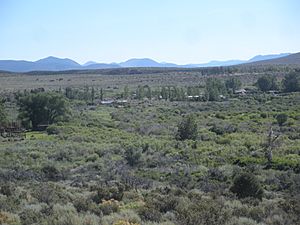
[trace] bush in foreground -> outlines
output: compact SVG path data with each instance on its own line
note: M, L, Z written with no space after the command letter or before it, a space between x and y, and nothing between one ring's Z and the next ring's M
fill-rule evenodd
M263 194L263 190L258 180L253 174L248 173L244 173L240 175L239 175L235 178L232 187L229 189L238 196L238 198L254 197L255 198L262 199Z

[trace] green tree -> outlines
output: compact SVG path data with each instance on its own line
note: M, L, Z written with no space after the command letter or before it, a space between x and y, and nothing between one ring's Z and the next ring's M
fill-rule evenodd
M277 122L279 126L281 126L287 121L288 117L288 115L283 113L279 114L276 116L276 118Z
M68 99L74 99L74 95L73 91L71 87L67 87L65 90L65 94Z
M4 104L4 99L3 101L0 97L0 125L6 121L6 114L4 106L3 102Z
M57 121L64 120L67 116L69 112L68 102L66 100L61 94L56 93L52 93L40 92L42 93L30 94L26 95L18 99L18 103L20 112L19 117L23 122L26 127L30 127L30 123L34 130L41 124L51 124Z
M176 138L179 140L185 140L189 139L194 140L198 137L197 136L198 129L196 121L193 115L189 115L185 117L184 117L180 123L179 122L178 128L178 132Z
M168 92L166 87L164 85L161 90L161 94L162 98L163 99L167 100L168 98Z
M136 97L138 100L142 100L145 96L145 94L144 87L142 86L138 86L136 92Z
M142 153L141 149L131 146L130 146L126 148L125 153L125 158L130 166L134 166L138 164L140 160Z
M142 87L143 89L144 96L151 100L152 98L152 91L150 86L148 85L146 85Z
M92 103L94 103L95 97L95 91L94 87L92 87L91 94L91 99Z
M232 78L227 79L225 83L225 84L227 91L232 91L234 93L237 89L241 88L242 84L242 82L240 81L241 80L235 77L230 77Z
M285 76L282 82L284 91L287 92L295 92L300 91L300 71L296 71L291 73L290 73Z
M123 96L123 98L127 99L129 96L129 89L127 85L124 87Z
M85 101L89 101L91 99L90 96L89 87L87 86L85 86L83 96Z
M215 101L220 100L220 95L224 95L226 91L225 85L224 84L221 80L214 78L208 78L206 81L206 88L205 92L206 96L206 99L210 101Z
M272 90L276 90L278 89L278 85L276 80L276 76L266 75L261 77L257 80L257 86L260 90L264 92Z
M263 193L263 189L260 184L258 180L253 174L249 173L242 173L235 178L232 187L229 189L238 196L238 198L254 197L255 198L262 199Z
M104 97L104 92L102 87L100 90L100 100L103 101Z

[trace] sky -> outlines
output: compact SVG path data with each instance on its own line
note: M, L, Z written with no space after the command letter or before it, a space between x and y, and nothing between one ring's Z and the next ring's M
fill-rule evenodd
M70 58L80 63L92 60L98 62L121 62L131 58L151 58L159 62L171 62L180 64L195 63L203 63L212 60L247 59L259 54L291 53L300 52L300 0L294 0L155 0L0 0L0 59L28 60L33 61L50 56L54 56L62 58Z

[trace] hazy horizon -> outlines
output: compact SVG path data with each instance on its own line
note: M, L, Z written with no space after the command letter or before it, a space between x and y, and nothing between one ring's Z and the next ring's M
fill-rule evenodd
M202 2L194 0L183 1L175 0L154 1L136 0L122 1L118 0L106 1L76 1L66 0L40 1L30 0L26 1L8 0L1 0L0 5L0 27L1 31L0 42L0 59L28 60L33 61L50 56L72 59L81 64L91 61L102 63L123 62L132 58L150 58L159 62L170 62L179 64L204 63L214 60L230 60L235 59L246 60L256 55L262 55L300 52L300 32L298 28L300 19L298 12L300 8L300 2L293 0L257 1L218 1Z

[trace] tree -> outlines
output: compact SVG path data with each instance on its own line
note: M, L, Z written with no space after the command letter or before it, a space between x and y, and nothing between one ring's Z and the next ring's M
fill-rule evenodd
M103 101L104 97L104 92L102 87L100 90L100 100Z
M92 87L91 94L91 99L92 103L94 103L95 97L95 91L94 87Z
M220 100L220 95L221 95L225 94L226 90L224 83L220 80L215 78L208 78L206 81L206 92L205 90L207 100L211 101L215 101Z
M195 119L194 116L190 115L188 115L179 123L178 128L177 139L180 140L185 140L189 139L194 140L197 138L197 134L198 130L197 124Z
M61 94L55 93L50 93L42 92L40 93L34 93L26 95L18 99L19 110L20 110L19 118L22 119L23 123L26 127L30 127L30 123L34 130L41 124L51 124L57 121L64 120L67 116L69 112L68 102Z
M283 113L280 114L279 113L276 117L277 122L279 126L281 126L287 121L288 117L289 116Z
M267 159L268 163L268 165L272 165L271 164L273 160L273 150L274 150L276 146L276 142L279 137L279 135L274 135L274 133L272 128L271 126L268 134L267 139L267 140L264 147L265 149L265 158Z
M126 85L124 88L123 94L123 98L127 99L129 96L130 95L128 86Z
M137 88L136 93L136 97L138 100L142 100L145 96L144 87L139 85Z
M71 87L67 87L65 90L65 94L68 99L74 99L74 95L73 91Z
M140 160L142 152L139 148L136 148L132 146L130 146L126 148L125 153L125 158L130 166L133 166L138 164Z
M263 190L258 180L253 174L249 173L242 173L235 178L232 187L229 189L238 196L238 198L254 197L255 198L262 199L263 194Z
M90 97L89 87L87 86L85 86L83 96L85 101L89 101Z
M168 95L167 88L164 86L163 85L161 92L162 99L168 100L166 99L168 99Z
M240 80L241 79L239 79L235 77L230 77L232 78L227 79L225 83L225 84L227 91L231 91L232 89L232 93L233 93L242 86L242 84Z
M257 85L260 90L264 92L272 90L277 90L278 88L277 82L275 76L266 75L261 77L257 80Z
M6 121L6 115L4 105L3 104L4 102L5 101L0 98L0 125Z
M285 76L282 82L283 86L283 90L286 92L295 92L300 91L300 71L295 71L290 73Z
M151 100L152 98L152 91L149 85L146 85L142 87L143 89L144 96ZM146 88L146 92L145 90Z

